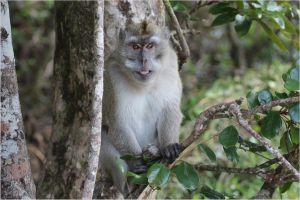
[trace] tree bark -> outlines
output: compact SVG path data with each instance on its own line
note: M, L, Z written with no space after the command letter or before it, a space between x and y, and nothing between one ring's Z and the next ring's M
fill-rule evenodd
M103 89L103 63L104 59L103 50L103 10L103 1L59 1L55 2L56 16L56 46L54 60L54 123L51 146L49 152L45 171L44 180L38 191L39 197L46 198L82 198L84 193L84 198L89 198L93 190L89 191L87 187L93 187L96 176L95 169L97 172L99 152L101 140L102 97Z
M8 1L0 1L1 5L1 45L0 49L1 59L1 199L12 199L35 198L35 186L33 182L28 154L26 145L25 136L19 98L17 80L15 69L15 62L12 44L11 29L9 14Z

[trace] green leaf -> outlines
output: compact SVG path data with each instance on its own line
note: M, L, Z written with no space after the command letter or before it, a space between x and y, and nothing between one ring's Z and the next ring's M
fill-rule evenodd
M293 34L297 34L296 30L295 30L294 26L287 17L283 16L284 22L286 26L285 25L285 30Z
M269 26L262 21L261 20L257 20L257 22L261 25L264 30L275 44L282 50L285 51L287 51L287 48L286 47L279 37L273 32Z
M227 12L229 13L224 13L217 16L212 23L211 26L216 26L224 24L231 22L235 20L235 15L236 17L237 12Z
M258 93L258 100L261 105L268 103L272 101L272 94L267 90L263 90L259 92Z
M177 3L173 8L174 11L176 12L185 13L187 10L187 8L185 7L186 6L181 3Z
M198 146L199 150L205 153L211 161L215 162L216 160L216 156L215 154L207 145L203 144L199 144Z
M190 190L194 190L198 188L199 180L198 174L197 173L193 167L193 166L186 162L183 162L178 165L172 168L172 172L174 172L175 173L178 180L186 189Z
M242 144L244 146L249 148L249 151L254 152L265 152L266 150L266 148L262 145L258 145L260 144L255 143L245 140L244 140Z
M300 103L296 103L296 104L291 105L288 110L288 112L292 120L296 123L300 123L299 114L300 107Z
M147 174L148 181L150 184L159 188L163 188L167 183L169 180L170 174L170 170L164 165L160 163L157 163L153 165L148 169Z
M199 21L201 19L198 17L194 16L190 16L187 18L191 21Z
M292 91L299 90L299 82L295 80L289 79L285 82L284 86L288 91Z
M223 147L223 149L228 159L234 162L238 162L239 161L239 157L237 153L237 148L235 147L231 147L227 148Z
M291 137L289 133L289 131L286 131L283 135L280 140L280 149L285 153L289 153L292 149L293 147L293 143Z
M299 72L299 67L296 67L289 70L289 71L282 76L284 81L285 81L284 87L288 90L291 91L300 90Z
M259 105L259 102L257 97L257 93L253 91L249 91L247 95L246 95L248 106L250 109L251 109Z
M292 182L287 182L289 183L285 183L281 188L280 186L280 193L284 193L289 189L292 184Z
M299 128L295 127L292 126L290 130L291 139L294 144L299 144L299 137L300 131L299 133Z
M277 135L278 135L280 130L282 126L282 121L279 112L274 111L270 111L267 115L263 120L262 124L262 128L261 131L263 136L269 139L271 139Z
M200 192L205 196L210 199L225 199L225 196L222 194L216 191L205 185L201 188Z
M288 98L288 94L284 92L282 93L276 92L275 90L275 94L279 99L283 99Z
M230 147L235 145L238 141L239 137L238 132L235 127L231 125L232 126L229 126L222 131L219 135L219 142L225 147Z
M281 29L285 29L285 23L284 19L280 16L278 17L271 18L279 25L279 26Z
M128 171L130 172L127 172L127 176L132 177L131 181L132 181L133 184L144 185L146 185L148 182L147 174L146 173L142 174L136 174L132 172Z
M243 36L247 34L251 26L252 22L253 21L249 18L245 16L237 15L236 14L235 21L235 31L240 35L238 36Z
M244 2L242 1L235 1L236 5L238 9L244 9Z
M211 7L210 6L209 13L216 15L217 14L218 14L226 12L231 12L233 10L237 11L237 10L231 7L229 7L230 3L222 2L223 3L219 3Z

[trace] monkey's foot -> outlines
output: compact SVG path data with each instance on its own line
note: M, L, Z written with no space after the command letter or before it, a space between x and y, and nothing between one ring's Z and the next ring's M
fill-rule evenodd
M172 163L179 155L181 151L181 148L179 144L177 143L173 143L175 144L171 144L166 147L165 148L161 150L161 154L163 158L164 159L168 161L168 163Z

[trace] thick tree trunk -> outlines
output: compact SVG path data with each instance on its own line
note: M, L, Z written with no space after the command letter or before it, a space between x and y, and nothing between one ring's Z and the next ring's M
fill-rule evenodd
M15 69L15 63L12 42L10 21L9 14L9 9L7 1L0 1L1 5L1 44L0 48L1 62L1 199L12 199L35 198L35 186L32 178L30 165L23 128L23 121L20 106L17 81Z
M54 124L52 142L47 161L43 183L38 191L39 197L48 198L82 198L84 192L84 197L87 198L94 192L88 190L88 187L92 187L96 176L95 169L97 172L100 143L102 99L103 87L103 62L104 58L103 51L103 1L79 1L75 2L65 1L55 2L56 14L56 47L54 61Z

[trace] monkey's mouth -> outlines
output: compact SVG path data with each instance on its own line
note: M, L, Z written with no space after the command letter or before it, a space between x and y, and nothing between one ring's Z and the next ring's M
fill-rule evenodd
M145 78L150 77L148 76L152 75L153 71L151 70L139 70L141 71L136 71L134 72L140 76L140 77Z

